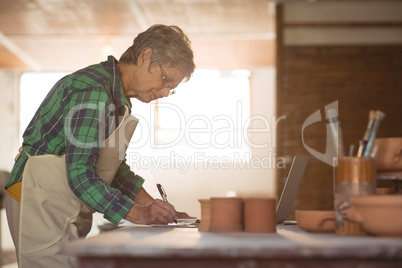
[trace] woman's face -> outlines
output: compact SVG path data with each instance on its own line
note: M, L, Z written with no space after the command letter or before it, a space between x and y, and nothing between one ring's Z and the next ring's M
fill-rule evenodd
M182 82L184 78L184 74L177 69L173 67L166 67L161 65L157 65L148 70L148 68L141 68L137 74L134 81L133 80L131 91L133 92L126 97L136 98L143 102L147 103L154 100L165 97L169 96L171 90L178 86Z
M122 74L122 82L126 98L136 98L141 101L148 103L157 99L169 96L170 91L179 85L183 80L185 76L184 74L174 67L170 67L156 64L151 68L149 68L150 64L150 60L152 53L152 48L145 48L140 54L137 61L137 65L124 65L124 70Z

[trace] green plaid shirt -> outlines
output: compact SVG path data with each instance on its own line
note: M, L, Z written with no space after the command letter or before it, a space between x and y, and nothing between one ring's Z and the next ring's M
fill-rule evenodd
M124 105L131 107L131 102L124 96L119 69L116 64L117 60L110 55L107 61L84 68L63 78L55 84L40 106L23 135L23 147L31 156L50 154L65 155L66 166L68 182L71 189L76 196L95 210L103 214L105 218L115 224L119 222L128 212L134 203L133 201L142 186L144 180L139 176L134 174L124 160L121 164L113 181L109 187L98 175L96 165L102 143L115 129L122 119L125 110ZM8 181L5 187L21 181L23 172L28 156L23 152L15 163Z

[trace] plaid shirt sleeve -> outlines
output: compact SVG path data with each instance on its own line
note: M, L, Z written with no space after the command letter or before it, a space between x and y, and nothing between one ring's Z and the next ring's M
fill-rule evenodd
M144 179L140 176L133 173L130 168L126 163L126 161L123 161L118 170L114 179L111 184L111 187L118 189L125 195L129 197L130 199L134 200L136 196L136 192L137 194L141 188L144 181Z
M74 94L71 99L65 107L67 112L70 116L66 117L65 125L66 137L66 160L67 174L70 187L78 198L86 203L95 210L103 214L106 219L115 224L119 222L128 212L134 203L133 200L143 184L143 179L131 172L129 166L124 162L120 167L111 188L102 180L98 177L96 166L102 142L105 138L105 133L110 133L114 128L108 125L115 120L110 120L109 99L102 89L91 88L87 90L82 90Z

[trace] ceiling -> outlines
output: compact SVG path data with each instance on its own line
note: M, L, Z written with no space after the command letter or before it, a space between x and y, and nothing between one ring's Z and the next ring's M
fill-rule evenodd
M259 53L249 54L274 44L274 3L268 0L11 0L0 0L0 68L10 68L31 71L69 71L106 59L107 54L111 54L118 58L125 49L130 46L135 36L153 24L160 23L170 25L177 25L182 28L192 41L197 66L211 66L218 61L220 65L231 65L264 64L272 61L273 52L264 57Z

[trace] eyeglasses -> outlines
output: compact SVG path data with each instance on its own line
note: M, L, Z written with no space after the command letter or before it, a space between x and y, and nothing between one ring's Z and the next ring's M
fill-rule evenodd
M167 74L161 65L159 63L160 70L161 70L163 86L170 89L169 95L172 95L176 93L176 91L173 87L173 84L171 80L169 79Z

